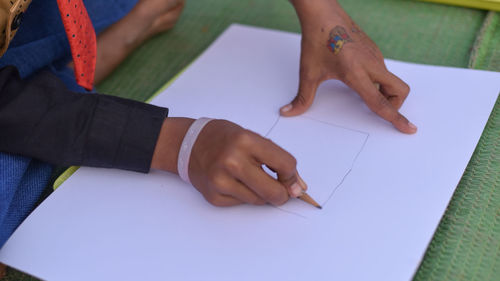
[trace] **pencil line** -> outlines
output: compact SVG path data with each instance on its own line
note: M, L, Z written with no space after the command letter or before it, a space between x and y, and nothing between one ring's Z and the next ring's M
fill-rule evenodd
M326 205L330 200L333 196L337 190L343 183L352 170L352 168L348 170L348 171L343 177L340 183L335 187L334 188L328 197L321 205L324 208Z
M272 126L265 135L265 137L269 137L268 136L277 125L281 118L281 116L278 116L278 117Z
M326 205L330 200L336 192L338 188L342 185L347 177L351 172L353 169L356 162L356 161L361 153L364 149L370 135L367 133L366 132L367 135L363 144L358 152L354 158L350 168L349 169L342 179L340 183L334 188L329 196L326 200L322 205L322 207L325 207Z
M302 117L311 120L315 121L332 126L341 128L352 131L364 134L368 136L369 136L369 133L367 132L355 129L354 129L337 124L328 122L311 117L307 116L300 116Z
M355 132L360 133L365 135L365 139L361 147L354 158L349 169L338 184L334 187L328 198L320 205L324 208L326 205L333 197L336 192L344 182L353 169L357 160L361 153L364 149L367 143L370 136L368 132L358 130L320 120L311 117L305 116L301 116L304 118L332 126ZM298 213L280 208L281 207L274 207L277 209L286 213L300 217L307 220L307 217ZM269 135L277 125L282 117L278 115L278 117L272 126L265 135L267 138Z
M307 219L307 217L303 215L302 215L299 213L283 209L279 207L274 207L277 209L283 212L293 215L300 217L304 219Z

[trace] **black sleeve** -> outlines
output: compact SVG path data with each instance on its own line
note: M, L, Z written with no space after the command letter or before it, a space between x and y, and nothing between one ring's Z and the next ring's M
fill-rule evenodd
M168 113L168 109L130 100L99 94L82 94L69 91L59 79L49 72L43 72L27 81L20 78L16 68L10 66L0 69L0 151L27 156L58 165L76 165L115 168L144 172L149 171L155 146L162 124Z

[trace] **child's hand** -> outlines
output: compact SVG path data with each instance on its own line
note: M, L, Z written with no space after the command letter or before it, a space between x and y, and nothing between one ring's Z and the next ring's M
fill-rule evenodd
M302 28L302 47L300 73L300 83L297 96L290 105L283 106L280 113L285 116L293 116L303 113L311 106L319 84L328 79L337 79L342 81L358 93L372 111L391 123L402 132L411 134L416 132L417 128L398 112L410 90L407 84L386 69L382 54L374 43L352 20L343 10L336 0L292 0L300 19Z
M209 202L217 206L229 206L244 203L254 204L258 205L268 203L275 205L282 205L289 199L289 195L295 197L299 196L308 188L298 174L296 168L296 161L294 157L271 141L228 121L222 120L213 120L204 127L193 147L189 165L189 176L192 183ZM160 134L153 158L152 167L177 173L177 162L178 152L184 136L193 120L184 118L167 118ZM278 174L278 181L270 176L263 170L262 165L266 165Z

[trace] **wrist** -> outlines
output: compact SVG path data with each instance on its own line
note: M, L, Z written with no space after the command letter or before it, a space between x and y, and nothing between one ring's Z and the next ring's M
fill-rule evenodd
M340 5L336 0L317 0L313 1L307 0L290 0L296 11L301 25L303 35L307 35L308 33L323 29L327 29L344 22L351 22L350 18Z
M331 13L333 8L333 12L338 12L339 8L341 9L339 3L335 0L313 0L315 1L307 0L289 0L294 7L299 17L306 17L321 14L326 12Z
M188 118L166 118L162 126L156 145L151 164L151 168L158 169L178 174L177 163L180 148L185 135L189 128L195 120Z

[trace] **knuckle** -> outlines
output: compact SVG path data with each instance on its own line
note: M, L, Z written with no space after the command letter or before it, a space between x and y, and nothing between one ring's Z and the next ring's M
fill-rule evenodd
M219 181L215 187L215 188L219 193L228 195L231 194L232 189L230 185L225 181L223 181L219 180Z
M208 180L210 184L218 188L224 185L225 181L223 176L222 173L215 169L211 171L208 176Z
M236 157L232 156L226 156L222 161L222 163L226 170L230 172L232 174L240 174L242 170L242 165L241 163Z
M227 184L225 178L219 175L220 176L216 176L213 180L213 184L216 188L218 190L223 191L227 191Z
M345 82L349 85L355 84L356 82L360 80L360 72L364 71L359 66L353 65L346 71L341 73L340 76L341 80Z
M251 145L252 141L252 137L251 133L247 130L243 129L236 133L235 132L234 140L235 144L236 144L239 146L247 146Z

